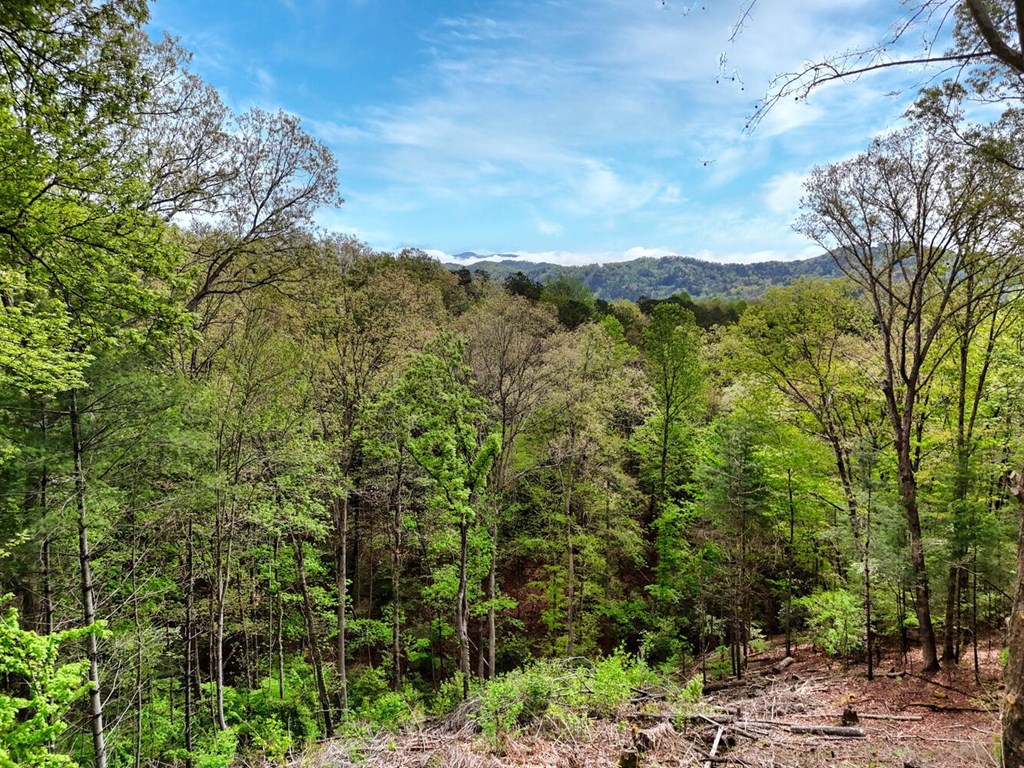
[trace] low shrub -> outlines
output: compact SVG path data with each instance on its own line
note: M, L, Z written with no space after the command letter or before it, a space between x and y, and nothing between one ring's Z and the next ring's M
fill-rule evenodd
M864 647L866 628L864 614L859 599L846 590L834 590L818 593L793 601L807 611L807 627L814 645L823 649L830 655L848 657L851 653Z

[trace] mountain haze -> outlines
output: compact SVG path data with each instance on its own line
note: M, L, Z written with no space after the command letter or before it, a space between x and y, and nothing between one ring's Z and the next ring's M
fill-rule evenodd
M802 277L837 277L841 274L830 255L824 254L810 259L787 261L770 261L744 264L711 262L685 256L647 257L622 262L574 266L506 259L478 261L462 268L485 271L497 280L504 280L507 275L521 271L536 281L545 282L562 275L580 279L598 297L606 300L621 299L636 299L641 296L661 299L683 291L692 297L753 298L761 295L771 286L789 284ZM459 261L465 261L477 254L461 253Z

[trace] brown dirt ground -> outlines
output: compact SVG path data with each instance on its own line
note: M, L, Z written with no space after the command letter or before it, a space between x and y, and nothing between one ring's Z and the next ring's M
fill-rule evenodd
M866 680L864 665L847 667L802 647L794 653L796 661L779 674L771 670L782 654L777 650L750 659L747 677L742 683L708 694L702 713L726 722L717 765L756 766L760 768L843 768L847 767L954 768L995 767L1000 718L995 703L1000 675L996 650L981 653L981 686L975 683L971 661L927 679L892 659L884 659L875 681ZM587 727L576 732L545 718L507 744L500 755L489 750L464 712L419 731L379 735L360 742L339 740L323 743L294 763L292 768L346 768L350 766L379 766L386 768L582 768L592 766L618 766L621 755L635 744L635 732L667 719L656 696L633 702L616 721L591 721ZM675 720L677 726L641 757L639 765L648 768L704 766L717 727L696 716ZM909 719L860 719L866 738L841 738L791 733L790 724L839 725L841 714L848 706L862 715L882 715Z

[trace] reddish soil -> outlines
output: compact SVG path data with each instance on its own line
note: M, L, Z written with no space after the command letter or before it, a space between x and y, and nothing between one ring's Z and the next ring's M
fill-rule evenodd
M976 683L971 662L926 678L893 663L882 665L874 681L867 681L863 665L848 668L803 649L794 656L798 660L779 674L769 672L778 655L753 665L749 684L710 694L708 702L727 711L740 712L743 720L762 720L778 723L763 730L764 737L753 739L738 737L734 748L724 753L738 764L761 766L882 766L948 767L998 766L999 715L995 701L1001 673L995 652L984 652L980 658L981 685ZM783 723L840 725L843 711L848 708L856 710L865 738L841 738L792 734ZM757 666L765 667L768 674L758 675Z
M487 747L466 711L419 731L326 742L294 764L303 768L341 768L345 766L381 766L415 768L574 768L627 765L646 728L658 729L656 744L636 754L635 768L730 765L781 768L890 768L996 768L1000 716L995 703L1001 674L994 651L981 655L981 684L976 684L971 662L927 678L886 658L875 680L867 681L864 665L846 666L803 647L794 653L795 661L779 673L772 669L782 658L779 650L751 658L746 679L708 694L706 703L684 717L670 711L656 692L639 697L614 720L591 720L571 729L564 722L543 718L496 751ZM840 726L845 709L856 710L864 737L850 738L792 733L793 725ZM706 763L718 727L709 720L723 724L721 743L713 763Z

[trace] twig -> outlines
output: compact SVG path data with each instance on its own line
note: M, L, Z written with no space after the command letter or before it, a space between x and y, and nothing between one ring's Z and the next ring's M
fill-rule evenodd
M724 726L719 725L710 751L707 759L704 764L705 768L711 768L718 750L719 745L725 729Z

